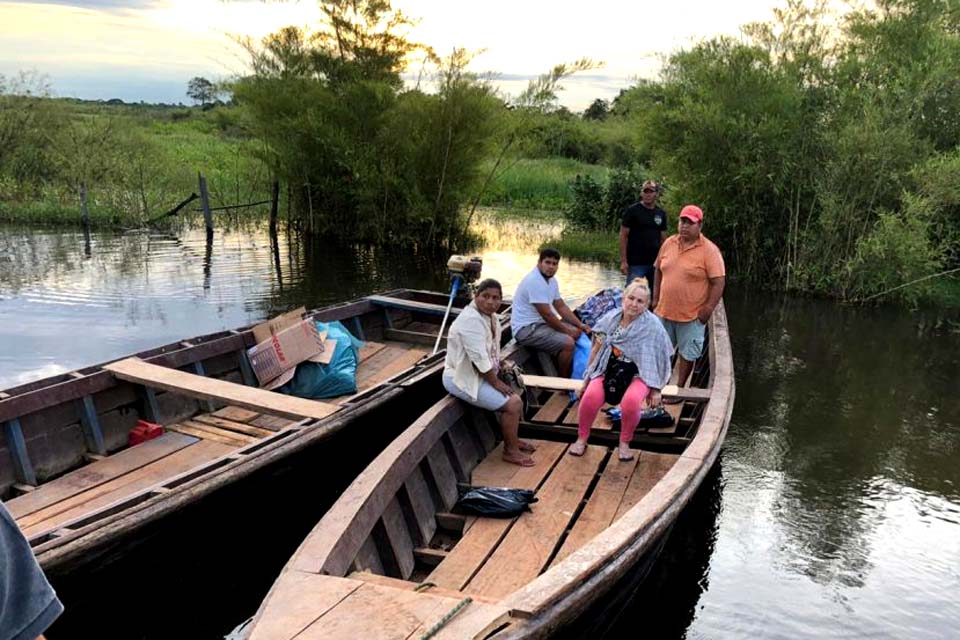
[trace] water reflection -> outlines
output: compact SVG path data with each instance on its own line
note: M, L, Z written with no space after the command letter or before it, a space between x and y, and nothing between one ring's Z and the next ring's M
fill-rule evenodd
M786 638L822 633L860 637L943 637L946 620L960 621L960 609L953 595L959 585L955 567L960 566L960 532L957 528L960 433L960 404L956 397L956 375L960 368L960 346L950 336L946 319L936 312L913 314L899 310L843 308L825 301L760 298L741 292L728 295L737 377L737 402L725 450L728 482L719 545L711 566L711 588L691 629L707 637L748 634Z
M666 552L656 592L673 593L678 606L669 610L663 600L639 590L623 611L615 633L641 633L669 612L671 622L657 627L656 637L886 637L935 638L953 635L960 616L960 464L960 400L957 395L960 360L955 314L882 308L850 308L819 300L781 298L732 288L727 297L737 380L736 406L723 455L723 473L710 504ZM82 233L0 226L0 388L191 336L246 324L298 305L319 306L394 287L446 289L445 254L425 249L342 247L283 233L271 244L266 222L216 234L209 244L202 229L176 235L91 233L88 258ZM484 275L501 279L508 294L536 262L538 245L560 229L553 220L521 221L486 213L476 220L474 230L485 239L476 252L484 257ZM598 287L621 283L620 274L607 266L563 259L558 276L565 296L578 299ZM248 610L206 626L231 628Z
M0 389L196 335L247 325L298 305L321 306L396 287L445 290L450 286L445 269L447 254L436 249L332 245L319 237L309 241L293 233L282 233L273 241L270 237L266 220L219 232L208 238L202 228L174 235L158 232L92 233L89 253L82 233L0 225L0 254L4 258L0 276ZM487 239L476 251L485 258L484 275L499 278L509 294L536 262L538 245L559 229L554 223L501 222L492 214L479 214L474 230ZM600 285L618 281L619 274L595 264L564 261L559 275L565 296L582 297Z

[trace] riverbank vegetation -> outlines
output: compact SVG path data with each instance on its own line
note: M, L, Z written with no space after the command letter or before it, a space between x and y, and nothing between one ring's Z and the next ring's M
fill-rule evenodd
M88 192L94 221L131 226L149 221L195 190L198 169L206 173L214 206L268 199L271 181L280 179L284 214L301 230L354 242L454 244L478 205L562 211L568 227L559 241L566 255L615 259L619 210L634 199L643 178L664 180L663 205L671 214L690 201L706 211L705 233L723 248L731 274L751 285L821 294L846 300L950 298L958 280L936 275L960 269L960 14L940 0L877 0L872 9L832 16L823 4L787 0L771 22L745 26L740 38L718 37L670 54L658 78L640 81L609 102L598 99L579 115L557 105L556 90L570 73L593 66L587 61L556 67L515 98L496 93L489 79L470 72L471 55L461 50L442 60L427 47L401 37L406 19L384 2L325 1L326 23L313 33L292 27L247 45L251 73L228 86L233 100L213 109L94 104L49 99L41 81L28 76L0 82L0 219L75 221L80 191ZM420 68L417 83L401 79Z

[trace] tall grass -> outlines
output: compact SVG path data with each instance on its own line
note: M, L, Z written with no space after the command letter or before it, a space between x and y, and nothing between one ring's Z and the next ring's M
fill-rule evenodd
M516 208L553 210L564 209L570 198L569 182L578 175L588 175L599 180L605 178L609 170L605 166L589 164L568 158L541 158L539 159L521 159L503 173L490 185L481 201L483 205Z
M229 110L203 112L197 109L146 108L54 101L64 122L111 121L109 150L120 159L110 171L87 185L90 220L93 226L138 226L169 210L177 203L198 190L198 172L206 176L212 207L269 199L270 177L259 157L254 143L240 134ZM58 177L21 185L10 177L0 176L0 220L55 225L71 225L80 223L79 200L75 190ZM165 223L177 222L166 218Z
M548 239L541 244L540 249L550 246L558 249L563 256L583 260L593 260L611 264L619 263L619 246L617 234L611 232L593 231L568 231L563 232L559 238Z

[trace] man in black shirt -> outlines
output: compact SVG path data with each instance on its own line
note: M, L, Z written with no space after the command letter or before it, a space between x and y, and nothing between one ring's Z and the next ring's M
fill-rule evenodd
M635 278L646 277L651 291L653 291L654 271L653 265L658 254L660 246L667 236L666 213L656 203L659 193L659 186L653 179L643 183L640 201L624 208L619 238L621 263L620 269L628 284Z

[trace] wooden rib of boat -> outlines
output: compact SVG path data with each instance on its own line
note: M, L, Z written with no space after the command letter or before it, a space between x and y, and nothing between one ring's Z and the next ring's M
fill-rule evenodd
M677 419L673 427L644 432L642 422L632 446L639 451L632 462L620 462L615 450L618 436L602 418L595 423L590 445L582 458L565 454L576 435L576 406L569 407L563 380L531 378L541 389L528 389L530 403L520 433L538 445L533 468L504 463L493 416L448 396L428 410L370 464L306 538L274 584L248 629L249 640L333 638L544 638L572 621L633 567L654 557L669 529L714 464L726 434L734 399L732 360L724 307L720 304L709 323L708 348L685 387L669 386L665 394L683 400L670 408ZM459 488L465 485L536 489L539 500L530 512L512 519L468 517L454 513ZM529 372L551 374L549 362L518 348L511 356Z
M442 370L443 351L430 356L448 300L447 294L401 289L309 312L310 317L322 321L338 320L363 342L357 373L357 394L321 401L301 399L257 388L245 350L254 344L251 327L211 334L138 353L136 357L90 367L12 388L0 393L0 494L31 544L43 568L60 567L137 529L218 489L353 424L378 407L409 395L412 388ZM140 418L165 425L164 435L128 448L128 434Z

